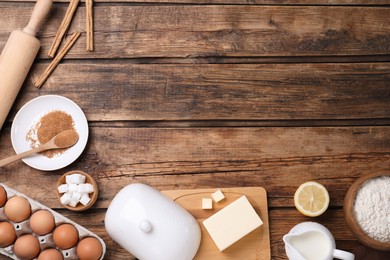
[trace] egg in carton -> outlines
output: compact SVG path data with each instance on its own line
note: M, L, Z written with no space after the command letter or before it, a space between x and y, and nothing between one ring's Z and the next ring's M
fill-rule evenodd
M8 222L14 227L16 235L16 240L6 247L0 247L0 253L14 259L21 259L15 253L15 243L17 239L25 235L31 235L37 239L39 243L39 253L43 252L47 249L56 249L61 253L64 260L75 260L80 258L77 253L77 245L86 238L91 244L91 241L95 243L95 247L90 244L85 246L91 248L96 249L96 240L101 244L101 254L99 260L103 260L106 250L106 246L103 240L97 235L71 220L60 214L54 211L50 208L7 186L0 182L0 223L4 222ZM37 230L35 233L31 227L31 219L34 214L41 210L50 212L54 218L54 228L49 233L42 235L37 234ZM5 205L12 197L20 197L26 199L30 205L30 211L27 218L21 221L18 221L19 215L23 210L18 209L14 212L18 212L17 217L12 216L12 221L5 213ZM69 248L67 249L66 240L64 245L60 245L63 243L62 238L66 237L67 240L70 237L68 232L73 232L73 234L77 234L77 241ZM1 193L1 188L4 187L5 195ZM55 232L57 237L53 237ZM38 255L36 257L32 259L38 259ZM40 223L39 218L36 218ZM2 199L4 205L2 205Z

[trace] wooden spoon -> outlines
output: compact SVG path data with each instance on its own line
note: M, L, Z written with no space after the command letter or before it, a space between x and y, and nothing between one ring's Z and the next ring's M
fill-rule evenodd
M51 139L51 140L40 146L27 151L7 158L2 160L0 160L0 167L7 165L15 161L22 159L31 155L34 154L48 150L55 149L67 148L72 146L78 142L79 136L77 132L73 130L67 130L60 133Z

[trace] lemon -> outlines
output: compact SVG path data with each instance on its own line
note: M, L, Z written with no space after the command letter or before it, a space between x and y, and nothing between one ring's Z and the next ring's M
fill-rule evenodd
M313 181L302 183L296 191L294 197L294 202L295 206L299 212L306 216L315 217L320 215L325 212L328 207L330 201L328 192L326 188L322 185L318 183Z

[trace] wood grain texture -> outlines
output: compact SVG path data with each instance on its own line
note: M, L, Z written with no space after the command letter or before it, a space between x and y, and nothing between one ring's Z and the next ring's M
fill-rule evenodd
M385 7L371 8L359 7L271 6L232 6L202 5L196 6L178 5L168 6L98 5L94 8L95 20L95 50L92 54L85 51L85 36L66 57L79 59L106 58L177 57L185 58L204 57L244 57L309 56L382 55L390 54L390 25L388 21L390 9ZM17 8L9 3L1 3L0 7L5 14L0 19L0 48L4 44L11 29L23 27L31 12L29 6ZM57 19L49 19L45 28L38 36L42 39L41 59L47 52L61 21ZM85 7L81 7L74 18L69 33L76 31L85 31ZM66 7L62 5L55 5L50 18L64 16ZM17 15L19 19L11 19Z
M120 0L121 3L160 3L167 3L190 4L226 4L245 5L249 4L254 5L274 5L272 4L281 5L352 5L350 6L359 5L389 5L389 2L386 0ZM118 0L95 0L96 3L114 3L119 2ZM32 2L36 0L6 0L9 2ZM60 3L69 2L69 0L54 0L55 3ZM85 0L81 0L81 2L85 2Z
M85 0L80 4L68 34L82 30L83 35L39 91L32 85L49 63L46 54L65 13L69 0L56 0L50 16L37 35L43 42L43 47L21 91L5 126L0 133L0 159L13 154L10 137L12 119L20 107L32 98L47 94L63 95L75 101L86 113L90 127L90 138L85 150L78 160L66 168L52 172L44 172L33 169L21 162L0 169L0 181L51 207L102 237L108 245L106 259L135 259L110 238L104 228L104 214L115 194L127 184L141 182L162 190L261 186L267 189L268 197L272 260L287 260L282 238L293 226L303 221L316 221L328 227L334 235L338 249L353 251L360 245L345 224L342 207L345 194L355 180L370 172L390 172L390 4L388 0L101 0L95 0L95 52L85 52ZM56 196L56 182L61 175L70 170L84 170L98 181L99 197L94 207L81 214L63 210ZM330 208L321 216L314 219L303 216L294 208L293 195L301 182L315 180L325 185L331 196ZM28 23L35 0L0 0L0 50L13 29L21 29Z
M13 118L17 110L28 101L40 95L56 93L77 101L78 105L83 109L90 121L123 121L128 120L139 121L162 120L300 120L353 119L383 119L390 118L390 63L335 64L224 64L184 65L151 64L91 63L61 63L38 92L33 85L46 67L45 63L34 66L23 90L23 94L18 100L9 118Z
M20 161L0 170L3 183L19 190L27 190L29 195L52 207L59 207L54 186L60 176L67 171L76 169L84 171L95 177L101 190L99 199L96 207L105 208L117 192L128 183L141 182L151 185L161 190L203 188L260 186L267 188L270 207L293 207L293 195L298 186L304 181L317 180L328 188L331 199L330 206L341 206L346 192L355 179L367 173L375 171L389 171L390 161L390 127L383 127L275 128L185 128L181 129L131 128L91 128L92 138L80 159L70 167L51 173L37 171L25 166ZM12 150L8 133L0 136L0 157L4 157ZM47 185L38 190L27 189L29 187L41 187L42 177Z

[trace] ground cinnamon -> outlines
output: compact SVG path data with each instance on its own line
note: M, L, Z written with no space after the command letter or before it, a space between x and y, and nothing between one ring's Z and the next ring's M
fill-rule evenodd
M26 136L26 140L30 142L32 148L42 145L51 140L55 136L61 132L68 130L75 130L73 118L68 114L62 111L56 110L48 113L41 118L37 123L33 125L29 131ZM63 153L67 148L65 149L59 149L42 152L46 157L52 158L52 157Z
M54 144L58 147L62 148L67 147L69 147L73 145L77 142L78 138L78 136L77 132L71 130L68 130L64 131L60 134L56 136L54 140Z

